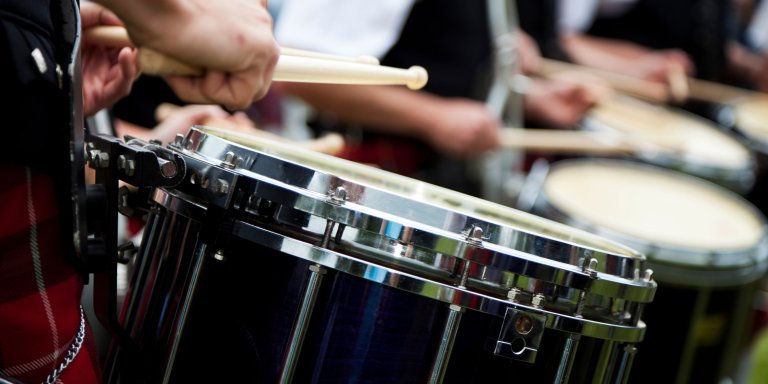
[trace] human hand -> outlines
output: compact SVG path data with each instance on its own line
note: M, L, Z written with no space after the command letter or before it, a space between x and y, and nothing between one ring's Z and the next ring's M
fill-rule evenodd
M137 63L137 55L135 50L127 47L123 48L110 48L93 44L83 37L82 46L82 84L84 115L89 116L110 105L129 93L133 82L138 74ZM120 21L113 13L94 3L88 2L82 2L80 10L83 29L103 25L121 25Z
M650 81L661 83L669 83L670 79L670 75L676 71L681 71L687 75L692 75L695 68L693 63L689 56L684 52L678 49L663 50L653 51L636 59L632 59L632 63L628 69L633 75Z
M597 85L590 85L574 81L566 81L555 79L550 80L540 79L534 79L524 98L524 113L527 118L537 123L556 128L573 128L583 117L590 108L601 98L609 96L611 91Z
M516 33L516 48L520 62L520 70L525 74L532 74L538 72L542 64L542 60L540 50L537 44L532 37L523 31L518 29Z
M216 3L203 0L188 0L184 2L177 2L172 6L157 6L149 13L142 14L130 9L124 9L126 27L132 40L139 46L148 47L188 64L207 69L201 77L189 77L175 76L166 78L169 84L181 98L191 102L210 104L221 104L231 108L244 108L265 95L271 82L273 70L278 58L279 50L272 33L272 19L265 7L266 1L257 2L250 0L232 0Z
M425 132L426 139L434 148L451 156L459 158L471 157L499 147L500 143L499 130L501 123L482 103L472 100L455 98L457 99L442 99L436 102L431 113L434 118L433 122Z

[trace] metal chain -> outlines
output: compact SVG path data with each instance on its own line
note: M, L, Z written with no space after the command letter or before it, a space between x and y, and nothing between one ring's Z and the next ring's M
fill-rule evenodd
M51 384L55 383L61 374L74 360L80 351L85 335L85 325L83 308L81 304L80 309L80 323L78 332L68 350L63 362L48 375L43 383L46 384Z

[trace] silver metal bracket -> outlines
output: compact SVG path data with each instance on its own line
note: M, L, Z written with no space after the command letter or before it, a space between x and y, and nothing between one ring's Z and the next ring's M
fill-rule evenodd
M508 307L506 311L499 336L494 349L494 354L499 356L531 363L535 362L536 357L539 346L545 327L546 318L545 315L526 311L511 307Z

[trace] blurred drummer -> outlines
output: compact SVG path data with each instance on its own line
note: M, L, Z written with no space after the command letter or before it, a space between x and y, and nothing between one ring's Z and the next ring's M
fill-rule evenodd
M764 77L768 74L766 58L752 53L736 40L737 15L733 0L682 0L673 2L656 0L560 0L559 26L563 44L567 54L576 63L632 76L672 86L676 76L683 74L713 81L736 83L751 88L760 88Z
M346 133L349 149L344 156L357 161L376 164L385 169L471 194L478 194L477 187L469 175L465 159L499 148L501 117L493 114L483 103L492 72L492 54L488 14L485 1L441 0L371 2L360 0L288 0L281 11L276 28L277 40L284 46L352 56L363 54L378 56L382 64L397 67L424 66L431 76L423 92L394 87L354 86L284 83L280 85L283 92L299 96L320 112L312 126L317 131L342 131ZM533 79L526 88L525 109L531 119L536 118L544 125L564 127L573 125L594 102L591 90L572 83L559 84ZM539 52L534 42L519 32L516 49L523 72L534 71L539 62Z

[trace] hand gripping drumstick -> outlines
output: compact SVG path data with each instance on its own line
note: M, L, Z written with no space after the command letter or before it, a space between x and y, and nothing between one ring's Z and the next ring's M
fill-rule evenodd
M335 133L330 133L316 139L305 141L293 141L278 135L254 127L241 125L225 119L217 118L210 118L204 121L202 125L209 126L216 129L216 134L224 138L229 139L234 136L241 142L245 140L247 146L247 139L252 136L262 137L269 140L276 141L297 146L298 147L330 155L338 155L344 148L345 143L342 135ZM156 117L158 121L163 121L178 111L182 107L168 103L163 103L158 106L155 112Z
M605 81L617 90L623 92L648 100L664 103L667 103L675 97L686 96L684 86L680 84L679 76L674 73L670 74L675 80L674 85L675 89L671 89L664 84L656 83L627 75L610 71L549 59L542 59L542 68L539 72L540 76L550 77L562 71L579 71L591 74Z
M412 89L420 89L427 83L428 75L424 67L416 66L404 69L375 65L378 61L374 58L363 56L356 58L351 58L299 50L285 49L281 53L273 75L273 81L343 84L396 85L405 85ZM164 76L169 75L200 76L205 70L191 66L147 48L139 48L139 67L144 74ZM130 40L124 28L104 26L84 30L85 39L98 44L114 47L134 46Z

